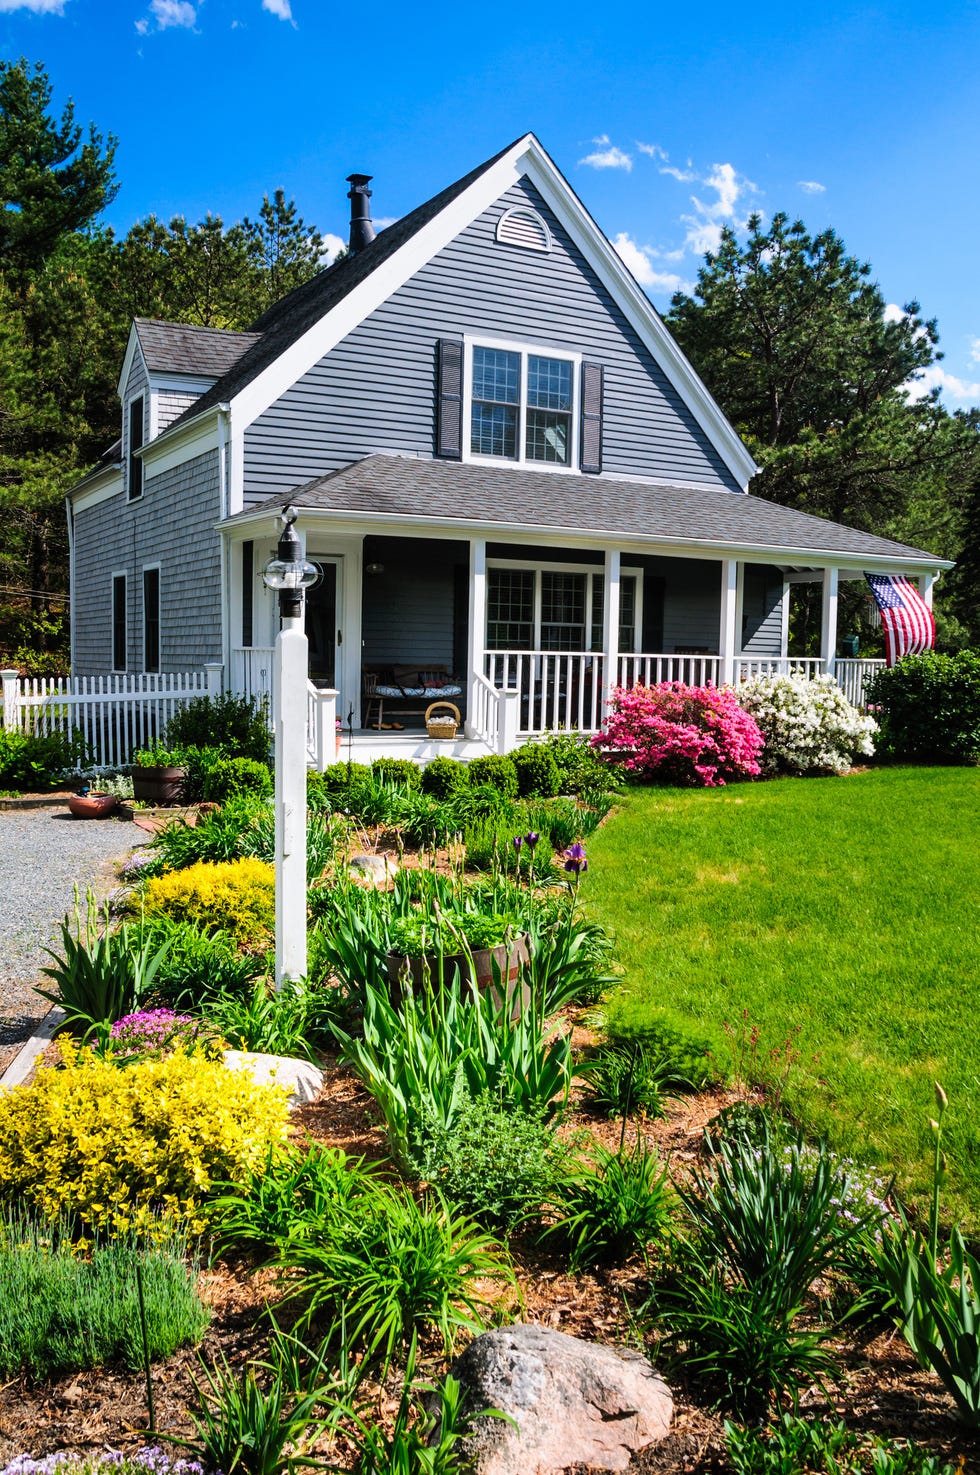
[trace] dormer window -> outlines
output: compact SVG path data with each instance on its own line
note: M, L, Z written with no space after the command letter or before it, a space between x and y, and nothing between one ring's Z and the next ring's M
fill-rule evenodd
M144 444L144 396L139 396L130 403L128 427L128 500L131 501L143 496L143 462L137 454Z
M469 381L470 391L469 456L569 467L573 466L575 441L573 431L576 395L577 356L562 356L489 344L475 344L471 347Z

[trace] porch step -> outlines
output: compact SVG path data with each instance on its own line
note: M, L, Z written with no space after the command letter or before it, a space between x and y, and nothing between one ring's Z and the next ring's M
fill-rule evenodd
M459 760L466 760L490 754L493 750L486 742L462 737L451 740L433 740L422 730L395 732L355 729L351 742L345 732L342 740L339 761L351 761L368 764L375 759L384 757L409 758L423 766L434 758L447 757Z

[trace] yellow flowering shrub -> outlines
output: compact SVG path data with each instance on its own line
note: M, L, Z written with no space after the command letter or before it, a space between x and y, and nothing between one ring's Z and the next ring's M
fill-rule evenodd
M160 915L226 930L241 943L255 942L275 927L275 875L273 865L255 858L243 858L226 862L198 862L180 870L172 871L147 881L143 901L146 915Z
M123 1068L74 1043L63 1040L61 1068L40 1068L33 1082L0 1096L0 1198L54 1218L64 1211L77 1214L87 1227L119 1233L159 1228L160 1217L180 1220L191 1234L204 1231L202 1208L214 1180L242 1181L265 1162L270 1146L284 1140L287 1122L287 1087L259 1084L248 1072L236 1071L199 1053L188 1056L180 1049L164 1059L149 1059Z

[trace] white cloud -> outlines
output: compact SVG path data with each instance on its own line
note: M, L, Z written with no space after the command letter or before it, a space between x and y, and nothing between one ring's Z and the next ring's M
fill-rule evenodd
M699 182L716 192L717 199L705 201L696 196L690 196L695 213L682 215L681 219L687 228L685 239L685 249L699 255L716 251L720 243L722 228L726 225L736 228L744 228L747 220L744 210L738 209L744 195L756 193L756 186L729 163L715 164L708 175L699 177Z
M975 338L971 340L970 355L972 362L980 362L980 338Z
M907 397L912 400L924 399L933 389L938 388L943 399L958 405L980 405L980 383L966 381L950 373L936 363L914 375L907 381L904 387Z
M807 194L823 194L826 190L826 186L816 181L797 181L797 187Z
M640 246L625 232L621 232L612 241L613 246L625 264L642 286L657 294L671 294L679 289L688 293L693 292L693 285L676 274L656 271L651 262L658 254L652 248Z
M372 220L376 232L380 232L395 223L401 217L379 217Z
M907 315L899 305L892 303L887 304L883 314L884 321L889 323L900 322L904 320Z
M26 10L35 14L46 14L63 15L65 0L0 0L0 13L9 13L19 10Z
M321 238L321 260L326 264L330 264L342 249L346 248L348 242L343 238L333 233L322 233Z
M262 9L284 21L293 22L290 0L261 0Z
M656 144L647 144L636 140L636 146L639 151L649 157L662 160L664 163L668 162L669 157L666 151Z
M151 0L149 15L136 22L136 29L139 34L147 35L151 28L151 22L156 22L156 30L164 30L173 27L194 29L197 18L196 5L186 0Z
M600 145L600 149L578 160L579 164L598 169L623 169L629 172L632 168L632 156L613 145L603 146L609 144L608 136L592 141Z
M680 182L690 182L697 179L697 175L690 169L685 170L675 166L665 165L658 170L661 174L669 176Z

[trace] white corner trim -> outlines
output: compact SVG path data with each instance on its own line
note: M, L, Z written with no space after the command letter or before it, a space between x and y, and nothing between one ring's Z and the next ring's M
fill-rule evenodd
M247 427L348 334L452 240L522 176L525 157L532 147L538 147L530 134L525 136L403 245L232 399L233 421L238 429Z
M97 481L93 477L93 482L80 491L71 490L68 494L75 514L91 509L111 499L123 491L123 476L121 467L112 467L102 472Z
M155 440L147 443L138 453L144 465L145 477L156 476L197 456L219 448L219 411L216 406L182 426L173 435L165 432Z

